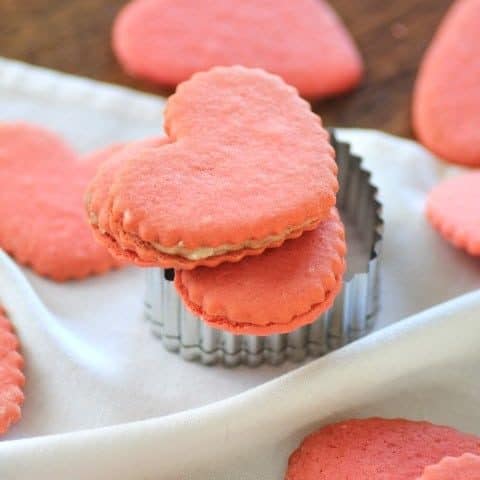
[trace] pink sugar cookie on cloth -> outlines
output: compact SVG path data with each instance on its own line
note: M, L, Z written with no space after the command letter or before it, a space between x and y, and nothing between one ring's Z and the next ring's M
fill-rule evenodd
M119 147L113 147L81 159L56 135L42 128L24 123L2 123L0 127L0 226L0 246L21 263L29 266L38 273L58 281L83 278L89 275L102 273L118 265L105 248L97 244L91 234L83 208L84 189L100 163Z
M418 74L413 99L413 127L420 141L435 154L448 161L473 166L480 166L480 81L480 0L457 0L448 12L425 55Z
M480 480L480 456L467 453L459 457L453 457L449 456L444 458L437 464L426 467L422 476L418 477L418 480Z
M217 67L207 72L199 73L178 87L176 94L169 98L165 113L165 129L168 136L157 145L140 145L120 153L91 184L87 196L86 208L90 222L98 237L115 255L127 257L136 264L188 269L203 265L214 266L224 262L236 262L247 256L261 254L265 249L279 246L286 240L313 229L330 214L338 187L337 168L328 134L323 128L319 117L313 114L308 103L278 77L257 69L238 67Z
M21 370L23 366L23 359L18 351L19 345L18 339L12 330L12 326L6 316L4 311L0 306L0 435L4 434L9 430L10 426L18 421L21 417L21 406L24 400L24 396L22 389L25 382L24 376Z
M419 422L401 419L370 418L349 420L326 426L305 438L299 447L290 457L285 480L388 480L413 480L423 473L425 467L438 462L447 455L458 456L467 452L480 454L480 438L473 435L462 433L452 428L436 425L426 422Z
M296 87L301 95L312 98L324 97L350 90L360 82L363 69L361 57L352 39L339 18L325 0L244 0L234 3L223 0L211 0L203 3L196 0L134 0L122 9L115 22L113 30L113 48L120 62L131 75L144 78L165 85L175 85L188 79L193 73L217 66L243 65L247 67L259 67L283 77L286 82Z
M331 306L342 285L342 278L345 268L345 256L346 250L344 229L337 212L333 208L330 218L324 221L315 230L305 233L300 238L286 241L281 247L266 251L263 255L247 258L236 264L223 264L214 269L202 267L188 271L176 270L175 275L175 285L187 307L213 327L239 334L265 335L288 332L312 322Z
M430 222L441 234L444 238L457 247L464 250L471 255L480 256L480 172L472 172L448 179L437 186L431 191L427 199L426 214Z

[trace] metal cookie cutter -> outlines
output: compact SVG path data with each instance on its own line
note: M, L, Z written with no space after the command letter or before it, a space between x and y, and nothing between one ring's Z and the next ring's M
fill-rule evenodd
M288 359L296 362L304 360L307 356L318 357L368 333L372 326L379 302L379 265L383 226L380 203L377 199L377 188L370 183L370 173L361 167L361 158L351 154L349 144L337 141L332 131L331 142L335 149L340 189L337 198L337 206L346 228L348 249L347 268L343 288L331 308L311 324L286 334L277 334L268 336L238 335L212 328L187 310L177 294L173 283L174 271L152 268L147 270L147 286L145 304L146 317L151 322L153 333L159 337L167 350L180 353L185 360L195 360L205 364L223 363L228 366L243 364L256 366L264 362L276 365Z

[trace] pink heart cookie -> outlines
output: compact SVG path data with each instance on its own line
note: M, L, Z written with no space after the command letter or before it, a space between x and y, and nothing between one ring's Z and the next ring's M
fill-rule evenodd
M346 249L344 229L336 209L332 209L330 217L319 225L315 230L304 233L300 238L288 241L278 248L270 249L261 255L247 258L236 264L226 263L215 268L198 268L191 270L176 270L175 275L175 287L189 309L213 327L238 334L259 335L266 335L290 332L314 321L332 305L342 286L342 279L345 268L345 257Z
M480 256L480 171L475 171L469 173L450 178L440 183L429 193L426 206L426 214L428 219L444 238L457 247L463 249L471 255Z
M190 269L200 265L215 266L225 261L236 262L248 255L259 255L267 248L278 247L287 239L299 237L304 231L313 229L330 214L338 187L333 149L318 117L312 113L309 105L278 77L260 70L241 67L217 67L208 72L199 73L180 86L168 102L165 114L165 128L167 136L162 145L144 147L120 152L112 165L92 182L87 198L87 211L92 225L115 254L126 256L140 265L158 265L168 268Z
M415 132L422 143L440 157L448 161L473 166L480 166L480 91L480 0L457 0L448 12L425 55L416 82L413 101L413 124Z
M134 0L121 11L116 20L113 31L113 48L120 62L129 73L165 85L175 85L188 79L193 73L217 66L243 65L247 67L259 67L283 77L286 82L298 88L299 92L306 97L324 97L349 90L359 84L363 69L361 57L344 25L325 0L245 0L233 3L223 0L210 0L201 4L196 0Z
M480 453L480 437L460 432L450 427L435 425L428 422L413 421L405 419L366 418L348 420L326 426L306 437L298 448L290 456L285 480L412 480L421 475L425 467L439 461L447 455L457 456L465 452Z
M99 165L119 147L112 147L82 159L56 135L42 128L24 123L5 123L0 125L0 224L0 246L21 263L29 266L38 273L58 281L83 278L89 275L102 273L118 265L105 248L96 243L89 229L83 208L84 189Z

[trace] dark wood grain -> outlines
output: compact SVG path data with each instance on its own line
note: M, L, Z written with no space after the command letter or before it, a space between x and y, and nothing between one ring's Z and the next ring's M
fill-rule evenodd
M417 69L422 55L451 0L404 0L391 2L383 0L330 0L342 17L356 40L363 54L367 68L367 75L359 89L349 95L317 103L313 106L322 116L327 125L350 126L381 129L404 136L411 136L409 117L411 94ZM55 69L104 81L120 84L155 93L166 93L157 87L131 79L122 72L110 49L110 31L113 18L125 0L0 0L0 55Z

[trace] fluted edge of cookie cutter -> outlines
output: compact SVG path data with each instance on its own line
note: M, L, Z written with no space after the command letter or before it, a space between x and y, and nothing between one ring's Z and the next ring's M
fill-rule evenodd
M221 363L230 367L244 364L253 367L265 362L276 366L287 360L301 363L307 356L318 357L336 349L366 334L372 329L375 315L379 307L379 268L383 231L382 206L377 197L378 190L370 181L371 173L362 167L362 158L351 153L349 144L337 140L332 130L331 142L335 150L338 169L339 191L337 197L337 205L342 217L353 223L368 247L368 256L365 270L357 273L346 273L343 287L331 308L312 323L286 334L276 334L267 336L239 335L212 328L185 307L174 287L174 271L151 268L147 270L145 305L145 315L151 324L152 332L160 338L166 350L179 353L186 361L198 361L206 365Z

